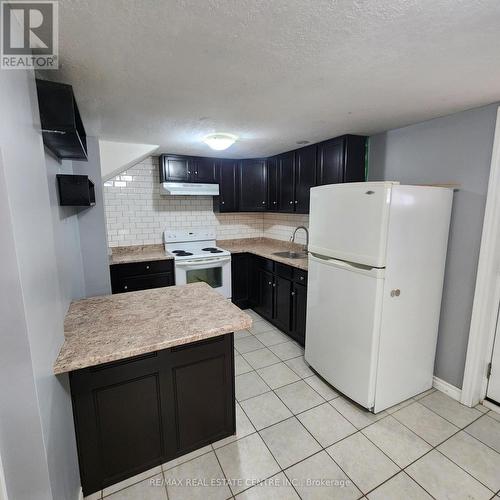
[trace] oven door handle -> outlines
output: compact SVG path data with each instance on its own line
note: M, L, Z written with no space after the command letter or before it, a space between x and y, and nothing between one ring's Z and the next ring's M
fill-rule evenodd
M202 260L198 260L184 261L175 262L175 267L195 267L204 266L212 264L219 264L227 262L230 262L231 258L230 256L226 257L223 257L211 259Z

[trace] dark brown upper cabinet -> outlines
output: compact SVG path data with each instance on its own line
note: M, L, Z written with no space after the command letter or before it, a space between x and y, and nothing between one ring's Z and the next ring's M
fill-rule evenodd
M189 161L188 157L173 155L160 155L160 182L189 182L191 177L189 166Z
M278 211L279 206L278 203L278 189L279 185L278 170L278 162L276 157L272 157L267 159L267 180L268 196L267 211Z
M228 160L224 159L217 161L216 172L216 179L219 184L219 196L214 196L213 200L214 212L234 212L238 211L237 181L238 161L236 160Z
M216 161L214 158L194 157L188 160L189 169L191 177L191 181L194 182L211 184L216 182Z
M331 184L347 182L360 182L365 180L365 159L366 137L362 136L346 135L317 144L318 145L317 160L317 185Z
M45 146L56 156L60 159L82 160L87 161L87 151L86 134L71 85L44 80L36 79L36 84L43 141Z
M312 145L296 150L295 155L295 212L300 213L309 213L310 189L316 185L316 167L317 145Z
M263 159L254 159L250 160L243 160L239 162L238 169L238 187L239 211L245 212L264 211L267 209L267 190L266 161Z
M216 159L212 158L198 157L190 157L178 155L160 155L160 182L177 182L212 183L216 183Z
M295 212L295 184L294 151L282 154L277 156L278 170L278 191L279 195L278 204L280 212Z

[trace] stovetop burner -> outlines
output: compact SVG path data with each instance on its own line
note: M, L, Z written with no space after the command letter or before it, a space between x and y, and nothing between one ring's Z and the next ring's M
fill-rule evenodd
M203 248L202 251L206 251L212 253L222 253L223 251L213 247L206 247L208 248Z
M173 250L171 253L175 254L177 256L189 256L193 255L193 253L182 250Z

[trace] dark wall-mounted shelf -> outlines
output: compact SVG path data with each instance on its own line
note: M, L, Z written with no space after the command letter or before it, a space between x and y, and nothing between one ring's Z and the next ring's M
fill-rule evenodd
M95 205L95 192L94 183L85 175L57 174L57 178L59 194L59 204L62 206L91 206Z
M87 160L87 148L85 131L71 85L36 79L41 125L44 144L50 151L60 159Z

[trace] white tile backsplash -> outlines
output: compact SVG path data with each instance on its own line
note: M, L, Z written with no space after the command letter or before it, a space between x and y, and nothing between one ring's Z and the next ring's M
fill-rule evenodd
M201 226L215 228L219 240L239 238L266 237L284 240L288 240L294 228L299 225L308 225L308 215L280 214L240 213L218 214L213 212L213 199L209 196L168 196L160 195L159 186L158 157L149 157L116 177L104 183L104 197L107 223L108 239L110 247L163 243L162 232L168 228L195 227ZM296 240L299 244L305 242L304 231L299 231Z

